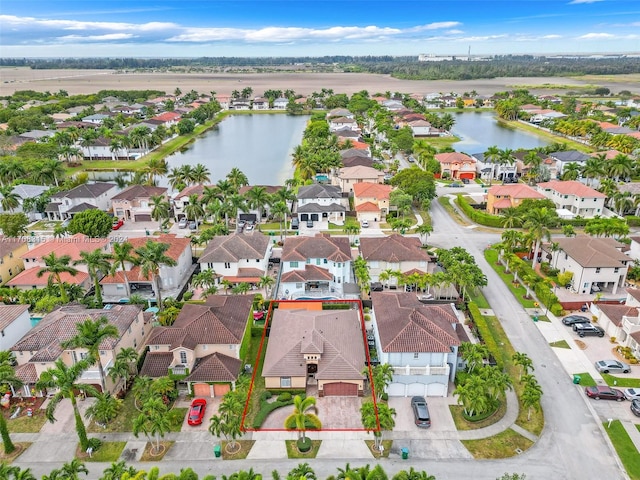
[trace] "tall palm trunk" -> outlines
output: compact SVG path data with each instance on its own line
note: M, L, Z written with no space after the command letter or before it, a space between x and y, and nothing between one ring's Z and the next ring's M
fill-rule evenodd
M62 281L61 278L60 274L56 274L56 279L58 283L59 286L61 299L63 303L68 303L68 297Z
M4 450L5 455L11 454L16 448L12 441L10 437L6 420L3 414L0 414L0 435L2 439Z
M162 300L159 282L158 279L158 275L152 273L152 279L153 283L156 293L157 308L162 309Z
M70 399L74 413L75 423L77 433L79 438L82 451L86 451L89 445L89 443L85 426L83 422L81 414L80 414L75 395L71 391Z

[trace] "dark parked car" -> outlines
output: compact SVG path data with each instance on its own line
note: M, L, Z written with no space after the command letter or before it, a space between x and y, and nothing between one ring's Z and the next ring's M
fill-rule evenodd
M580 337L590 336L594 336L603 337L605 333L603 329L597 325L591 324L578 323L573 326L573 328Z
M370 290L375 292L382 291L383 291L383 286L381 282L372 282L370 286Z
M563 318L562 321L563 324L568 326L573 325L580 323L591 323L590 319L586 317L578 315L570 315L568 316Z
M632 400L630 408L631 410L634 415L640 417L640 400L636 399Z
M411 404L414 415L415 423L418 427L424 428L428 428L431 426L431 422L428 408L427 403L424 397L418 396L413 396L411 402Z
M192 401L189 412L188 421L188 425L199 425L202 423L206 408L207 403L205 399L201 398L197 398Z
M607 400L624 401L625 399L624 393L620 390L611 388L607 386L596 386L592 387L585 387L585 393L588 397L593 398L597 400L603 399Z

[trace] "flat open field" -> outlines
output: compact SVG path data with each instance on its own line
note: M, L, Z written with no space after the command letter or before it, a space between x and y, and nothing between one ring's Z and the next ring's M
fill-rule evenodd
M70 94L87 94L107 89L122 90L137 90L154 89L171 93L178 87L184 92L192 90L202 93L213 91L224 95L250 86L257 96L269 89L292 89L303 96L327 87L337 93L351 94L366 89L370 94L387 91L407 93L454 92L462 93L474 90L479 94L489 94L510 89L515 85L526 86L532 93L565 93L566 89L555 89L543 88L544 84L563 86L595 85L609 87L614 94L624 89L640 94L640 78L633 76L604 76L600 78L592 75L586 80L564 77L543 77L503 78L462 81L439 80L435 81L401 80L385 75L358 73L258 73L254 74L196 73L119 73L109 70L37 70L9 67L0 69L0 96L8 96L17 90L56 91L63 89Z

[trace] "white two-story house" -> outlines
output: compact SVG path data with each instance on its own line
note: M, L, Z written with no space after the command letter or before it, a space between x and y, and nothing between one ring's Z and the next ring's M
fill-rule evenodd
M407 237L396 234L382 237L360 237L360 249L363 259L366 260L372 282L378 282L382 272L388 271L399 272L404 275L409 275L413 273L425 274L429 272L431 257L422 247L420 240L416 237ZM393 287L398 285L398 278L393 275L381 282L387 287Z
M57 193L52 196L50 202L45 209L45 213L49 220L63 220L71 218L77 213L91 209L98 209L106 212L111 210L112 206L111 199L117 192L119 187L115 184L100 182L83 184L75 187L70 190Z
M301 222L311 221L314 222L324 222L320 224L320 228L328 228L328 221L341 225L344 223L345 215L349 204L347 195L343 195L341 188L335 185L312 184L300 187L296 199L296 206L295 210Z
M538 191L554 202L557 209L569 211L574 216L579 216L585 218L592 218L596 216L601 216L604 210L606 195L577 181L565 181L553 180L548 182L540 183L536 187Z

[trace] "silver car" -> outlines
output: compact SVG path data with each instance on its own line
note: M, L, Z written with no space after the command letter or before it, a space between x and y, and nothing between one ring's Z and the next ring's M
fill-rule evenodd
M595 367L598 372L605 373L630 373L630 367L628 364L615 360L608 359L606 360L602 360L595 362Z
M626 399L630 401L635 400L640 400L640 388L628 388L623 390Z

